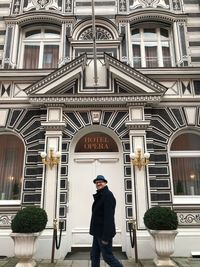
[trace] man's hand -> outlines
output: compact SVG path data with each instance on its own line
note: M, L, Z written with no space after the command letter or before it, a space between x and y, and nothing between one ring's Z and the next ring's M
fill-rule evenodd
M109 243L106 241L102 240L102 244L107 245Z

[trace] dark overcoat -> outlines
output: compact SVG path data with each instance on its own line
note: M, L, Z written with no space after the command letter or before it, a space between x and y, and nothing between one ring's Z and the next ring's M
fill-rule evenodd
M97 193L93 195L94 199L94 202L92 206L92 214L90 226L90 234L94 236L98 237L105 241L107 241L111 239L115 236L116 233L114 216L115 212L116 201L115 198L112 193L108 188L106 185L105 187L97 191Z

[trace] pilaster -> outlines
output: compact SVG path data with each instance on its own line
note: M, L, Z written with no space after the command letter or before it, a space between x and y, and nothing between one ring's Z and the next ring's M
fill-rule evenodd
M148 174L148 170L146 166L142 167L140 171L137 167L132 165L131 168L132 172L131 173L132 184L133 204L133 216L137 221L138 229L145 229L143 221L143 216L145 212L149 206L149 189ZM144 114L144 106L129 106L129 121L125 125L129 128L130 144L130 153L136 152L139 147L143 155L146 151L146 130L151 121L145 121Z
M52 227L53 219L59 217L60 193L60 182L61 164L60 162L52 168L47 165L43 165L43 189L42 204L48 215L48 220L47 227ZM47 108L47 118L46 122L43 122L42 125L46 130L45 137L45 152L49 155L50 148L57 152L61 152L62 148L62 131L66 124L62 120L62 108L58 107L53 108Z

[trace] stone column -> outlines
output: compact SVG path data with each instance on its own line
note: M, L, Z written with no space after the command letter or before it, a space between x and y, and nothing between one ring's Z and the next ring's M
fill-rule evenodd
M43 177L42 205L46 211L48 215L48 220L47 227L52 227L53 219L59 217L60 193L60 175L61 163L59 163L51 168L49 166L44 164ZM43 122L42 125L46 130L45 139L45 151L49 157L50 148L53 148L56 154L57 151L61 153L62 147L62 131L66 124L62 120L62 108L58 107L53 108L47 108L47 118L46 122Z
M11 54L11 60L12 68L16 68L17 62L17 57L19 45L19 25L16 23L14 27L14 35L12 47Z
M131 162L132 168L132 177L133 211L133 216L137 221L138 229L145 229L143 221L143 216L146 210L148 209L150 201L149 200L149 188L148 175L148 171L146 166L142 167L140 171L137 166L133 166ZM146 153L146 130L150 122L145 120L144 115L144 106L129 106L129 120L126 124L127 127L129 127L130 145L130 153L133 153L137 151L137 148L141 148L142 154Z

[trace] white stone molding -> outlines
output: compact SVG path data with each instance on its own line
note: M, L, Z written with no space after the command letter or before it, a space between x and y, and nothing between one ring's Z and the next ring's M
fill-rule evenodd
M57 218L59 217L60 195L60 171L61 165L59 162L58 165L54 166L52 169L48 166L44 165L45 171L43 171L43 187L42 194L43 206L47 213L48 217L47 229L49 227L51 228L53 224L53 219ZM61 151L62 139L62 131L49 129L51 130L46 130L46 134L45 143L46 151L45 151L47 154L52 147L55 152L57 152ZM48 200L50 199L51 201Z
M0 126L3 127L1 126L5 127L7 119L9 113L9 109L0 109Z
M10 226L11 224L11 222L14 216L13 214L1 214L0 217L0 226L5 227L6 226Z
M191 212L193 213L187 212L178 212L177 214L179 222L179 225L185 226L194 225L199 227L200 225L200 213L198 212Z
M133 194L132 198L135 199L135 204L133 201L133 218L136 219L137 223L138 229L145 229L143 218L144 214L149 207L150 200L149 197L148 173L148 169L145 165L140 171L137 167L132 165L131 168L131 174L132 184L136 186L133 187L132 194ZM130 137L131 151L129 152L133 153L137 151L137 147L142 149L142 153L145 153L145 137L146 133L145 129L141 129L135 128L137 129L131 129L129 133Z
M187 124L190 125L195 125L196 123L197 111L196 107L184 107L184 111L186 116Z
M84 104L88 106L92 105L92 106L96 105L100 106L109 104L116 106L122 105L120 106L127 106L128 102L130 102L135 105L141 105L141 101L143 103L159 103L161 100L161 96L153 95L138 96L134 96L130 95L131 96L99 96L95 97L91 96L68 96L70 97L56 96L49 97L41 96L35 97L30 97L29 100L30 103L38 104L39 105L44 104L47 106L53 106L56 104L63 104L67 106L72 106L77 105L79 106Z

